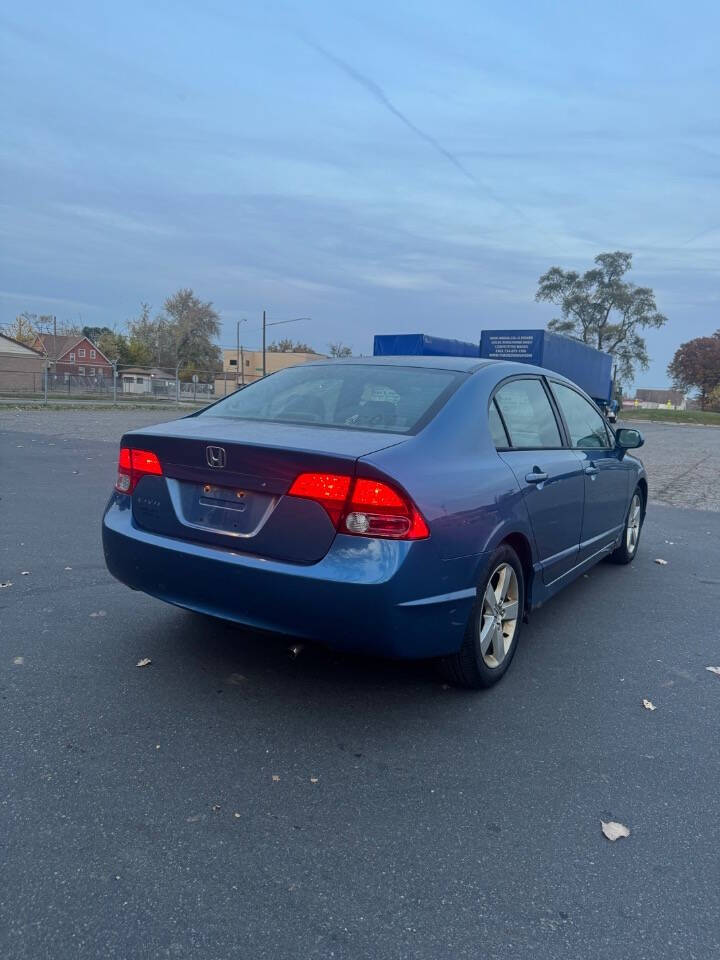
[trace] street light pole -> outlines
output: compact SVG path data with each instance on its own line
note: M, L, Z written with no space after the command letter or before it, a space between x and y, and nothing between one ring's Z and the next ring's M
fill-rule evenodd
M241 381L244 386L244 369L239 365L243 362L242 349L240 343L240 323L247 322L247 318L241 318L236 323L236 388L238 384L238 366L241 370Z
M266 327L302 321L303 320L311 320L311 317L303 317L293 318L288 320L274 321L267 323L266 318L266 311L263 309L262 334L262 367L263 377L266 377Z

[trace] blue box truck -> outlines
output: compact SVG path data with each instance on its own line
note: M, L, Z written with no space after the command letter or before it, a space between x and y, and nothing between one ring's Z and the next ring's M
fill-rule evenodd
M575 382L596 402L611 420L615 418L616 405L613 398L612 359L610 355L578 341L541 329L482 330L480 344L480 354L481 358L510 360L541 366L560 374Z

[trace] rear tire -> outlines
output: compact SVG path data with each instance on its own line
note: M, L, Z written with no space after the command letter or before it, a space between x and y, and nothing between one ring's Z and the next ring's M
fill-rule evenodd
M629 564L636 556L644 519L644 500L641 489L637 487L633 495L628 511L620 545L614 551L609 558L612 563L623 565Z
M455 685L470 689L480 689L490 687L502 677L508 668L516 650L525 610L525 585L522 565L515 551L507 545L502 545L494 553L488 565L486 576L479 585L476 600L470 615L460 651L441 660L441 668L446 678Z

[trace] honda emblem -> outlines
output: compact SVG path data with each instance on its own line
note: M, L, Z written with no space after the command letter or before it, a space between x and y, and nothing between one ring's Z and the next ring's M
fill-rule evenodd
M226 465L226 452L224 448L219 446L206 446L206 460L208 465L212 468L224 468Z

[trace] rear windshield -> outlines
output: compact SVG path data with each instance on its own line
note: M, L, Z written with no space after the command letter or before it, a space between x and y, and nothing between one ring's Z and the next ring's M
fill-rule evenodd
M199 416L224 417L404 433L416 432L439 408L463 376L452 371L389 365L338 364L334 365L298 366L280 371L236 392L202 412Z

